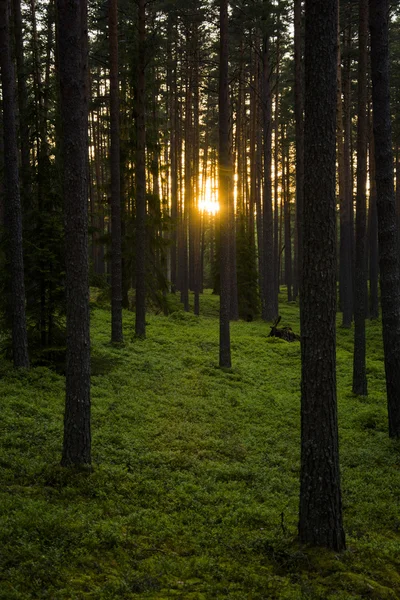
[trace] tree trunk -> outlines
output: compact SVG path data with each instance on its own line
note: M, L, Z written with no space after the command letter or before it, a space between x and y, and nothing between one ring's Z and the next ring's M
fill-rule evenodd
M11 295L9 299L9 308L11 312L13 361L15 367L29 367L29 361L26 322L22 224L22 216L20 198L17 137L16 116L16 98L15 75L11 54L11 42L9 22L9 4L7 0L0 0L0 59L3 105L4 158L6 198L5 207L5 222L8 235L7 254L11 283Z
M349 160L349 154L345 151L344 120L343 116L341 62L340 41L340 25L338 20L338 53L337 76L337 142L339 193L340 225L339 260L339 285L340 307L342 314L342 326L350 329L353 315L353 291L351 275L351 254L350 249L351 237L351 233L349 229L348 200L348 196L351 191L348 186L349 182L346 176L346 170L348 167L345 160Z
M370 287L369 310L371 319L379 319L379 297L378 293L379 267L378 240L378 224L377 215L376 192L375 157L372 124L371 120L370 129L369 156L370 190L369 217L369 229L368 233L369 249L369 271Z
M110 67L110 130L111 142L110 155L111 177L111 250L112 256L111 315L111 341L115 343L123 342L122 323L122 257L121 212L120 167L119 99L118 54L118 0L109 0L109 37Z
M58 45L62 135L64 204L65 208L66 278L67 315L66 398L64 420L64 439L62 461L63 466L89 465L91 460L90 401L90 346L89 313L88 246L87 176L88 85L87 78L87 6L85 0L57 0L59 30Z
M290 195L290 168L289 145L284 142L285 137L285 131L282 127L282 187L283 191L284 213L285 267L285 280L287 287L287 296L288 302L292 302L292 254L291 231L291 218Z
M371 65L372 87L373 123L374 134L377 199L379 254L383 340L390 437L400 437L400 278L395 196L394 189L393 159L389 83L389 59L388 36L389 0L370 0L369 24L371 39Z
M307 0L305 27L305 79L304 234L302 294L300 299L302 371L301 396L301 472L299 534L301 542L338 550L345 549L345 536L343 531L339 466L336 389L336 234L335 197L336 177L335 135L337 94L337 2L323 3L318 0ZM325 333L321 337L321 327Z
M359 0L359 48L358 71L358 108L357 131L357 185L356 208L356 249L355 294L354 315L355 321L353 367L353 393L363 396L367 396L366 353L365 321L367 310L366 302L368 298L367 287L366 224L366 199L367 165L368 128L367 105L367 92L368 28L368 0Z
M262 108L263 130L263 170L264 174L263 187L262 237L263 249L263 271L261 279L262 285L262 318L266 321L271 321L277 317L277 313L276 309L277 303L275 297L277 293L275 277L274 260L273 229L271 165L272 161L271 139L272 133L272 109L271 94L269 82L270 71L269 64L269 36L265 34L263 40L262 65L263 69L262 74Z
M231 368L230 327L230 276L229 269L230 265L229 246L229 196L231 192L232 178L232 168L230 152L229 125L229 95L228 72L228 0L220 0L220 52L219 93L219 194L220 216L220 327L219 350L219 367Z
M23 29L21 7L21 0L13 0L13 16L15 44L15 54L17 70L18 92L19 126L21 157L21 193L24 207L31 201L31 172L29 151L30 147L28 117L28 108L27 104L28 96L26 84L26 70L24 57L23 36Z
M341 307L343 312L341 324L345 327L350 327L353 315L354 295L354 227L353 194L352 155L352 99L351 95L352 85L351 52L351 41L352 37L351 24L351 7L348 6L346 20L344 57L343 80L343 127L344 131L343 160L343 203L340 207L340 279L339 278Z
M139 40L137 71L136 127L137 134L136 165L136 308L135 331L136 337L145 338L146 334L146 219L146 187L145 152L146 136L145 113L145 45L146 41L145 24L145 14L146 0L138 0L138 18Z
M294 290L294 300L297 296L297 291L301 294L303 233L302 232L304 194L304 105L303 82L303 72L301 39L302 27L302 0L294 0L294 48L295 70L295 82L294 86L295 98L295 117L296 163L296 232L295 255L295 282L298 286Z

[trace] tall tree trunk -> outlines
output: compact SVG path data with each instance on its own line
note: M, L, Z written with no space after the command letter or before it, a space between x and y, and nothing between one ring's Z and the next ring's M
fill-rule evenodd
M288 302L292 302L292 254L291 231L291 220L290 197L290 168L289 145L288 143L284 143L285 135L285 131L282 127L282 184L284 208L284 235L285 257L285 279L287 287L287 296Z
M279 137L279 113L280 109L279 98L280 59L280 39L281 35L280 28L280 14L278 13L276 48L276 72L275 95L274 137L274 190L273 231L273 248L274 256L273 260L274 268L274 284L276 292L274 295L274 313L278 315L279 269L279 250L278 227L279 212L278 209L278 197L279 193L278 189L279 169L279 145L278 141ZM282 156L283 154L283 139L282 141Z
M9 0L0 0L0 57L3 109L4 155L6 197L5 208L5 222L8 233L8 264L11 282L11 295L9 299L9 307L11 312L13 360L15 367L29 367L28 347L25 308L25 296L22 224L22 216L20 198L17 137L16 118L16 103L17 105L14 68L11 55L11 41L9 21Z
M269 64L269 38L267 34L264 34L263 42L262 63L262 107L263 129L263 166L264 170L263 191L263 231L262 235L263 251L263 271L261 279L262 285L262 318L266 321L270 321L277 317L276 307L277 303L275 297L277 293L275 282L273 232L272 194L271 181L271 174L272 152L271 147L272 125L272 109L271 94L269 82L270 71Z
M145 113L145 45L146 41L145 22L146 14L145 9L147 0L138 0L138 17L139 39L137 70L136 128L137 133L136 166L136 308L135 333L137 337L145 338L146 332L146 325L145 321L146 315L146 187L145 152L146 136Z
M232 178L232 168L230 152L229 121L229 95L228 72L228 0L220 0L220 40L219 103L219 194L220 216L220 326L219 349L219 367L231 368L230 325L230 276L229 269L230 265L229 246L229 196L231 192Z
M123 342L122 323L122 252L121 217L120 162L120 138L119 115L119 88L118 65L118 0L109 0L109 41L110 63L110 126L111 146L110 150L111 174L111 240L112 252L111 319L111 341L115 343Z
M294 0L294 47L295 69L295 83L294 87L295 95L295 128L296 150L296 232L295 255L295 281L294 298L296 299L298 290L301 293L303 233L302 233L304 194L304 105L303 80L302 46L301 44L302 22L302 0Z
M369 246L369 269L370 289L369 310L371 319L379 319L379 296L378 292L379 268L378 239L377 201L376 196L375 156L372 125L371 119L370 128L369 155L370 191L369 216L368 214L369 226L368 236Z
M199 115L200 105L200 75L199 71L200 67L199 36L199 23L197 18L194 24L194 43L193 90L193 209L192 213L193 223L193 280L194 302L194 314L198 316L200 312L201 267L201 218L199 205L200 193L200 184L199 180L200 174L200 163Z
M342 313L342 326L346 328L350 328L353 314L353 290L351 276L351 250L350 252L351 234L349 229L348 212L347 208L348 202L348 195L351 191L348 186L348 179L346 176L346 170L347 166L346 161L349 157L345 150L344 125L342 95L342 74L340 44L340 24L338 18L338 51L337 74L337 141L339 193L340 222L339 263L339 284L340 306Z
M172 221L171 246L171 291L175 294L177 283L177 240L178 218L178 146L177 142L178 112L177 85L177 52L175 47L175 51L171 59L171 101L170 105L171 139L171 147L170 151L171 161L171 217ZM171 31L170 36L176 35L176 30L175 23L171 23Z
M31 172L29 151L30 147L29 137L28 108L27 104L28 96L26 82L26 69L24 57L23 36L23 29L21 7L21 0L13 0L13 16L15 44L15 54L17 70L19 122L20 145L21 151L21 192L23 204L26 206L28 202L31 202Z
M389 437L400 437L400 270L396 221L396 209L394 187L393 158L389 84L389 59L388 36L389 0L370 0L369 24L371 39L371 65L372 87L373 124L375 146L379 255L383 339L389 424Z
M88 240L87 171L88 91L87 34L87 6L85 0L57 0L59 30L58 45L61 115L62 129L63 177L65 216L67 322L66 393L63 454L61 464L65 466L89 465L91 461L90 398L90 343L89 320Z
M193 200L192 171L192 147L193 143L192 136L192 99L193 85L191 59L189 56L189 40L191 36L187 30L187 49L185 111L184 138L185 144L184 195L183 218L182 241L182 269L181 302L183 303L185 311L189 311L189 249L188 247L190 240L193 236L189 236L189 226L192 234L192 222L191 216Z
M368 0L359 0L359 38L358 71L358 108L357 131L357 185L356 208L356 250L355 295L354 313L355 321L353 367L353 394L367 396L366 353L365 321L367 309L366 302L368 297L367 288L366 233L366 199L367 165L368 125L367 108L367 92L368 28Z
M352 16L350 4L346 12L346 23L344 43L343 93L343 131L344 135L343 156L343 203L340 207L340 277L339 281L340 289L341 307L343 312L342 323L343 327L350 327L353 315L354 295L354 222L353 199L352 150L352 99L351 95L352 87L351 52L352 35L351 20Z
M337 93L337 0L327 4L317 0L307 0L305 24L305 124L304 233L302 293L300 298L302 371L301 396L301 472L299 534L301 542L317 546L324 546L338 551L345 548L345 537L343 529L339 467L336 388L336 220L335 212L336 193L336 141L335 136ZM325 333L321 337L321 326Z

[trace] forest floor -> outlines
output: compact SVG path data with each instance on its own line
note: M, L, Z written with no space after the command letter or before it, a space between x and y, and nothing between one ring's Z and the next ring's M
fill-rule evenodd
M353 332L338 327L337 369L341 468L347 550L341 554L303 547L296 542L299 487L300 417L300 344L267 337L271 328L261 321L231 323L232 370L218 369L218 299L207 293L201 299L201 318L175 310L170 316L148 315L147 340L134 339L134 313L124 312L125 345L116 348L110 344L110 312L94 304L92 312L92 408L93 472L78 472L60 467L63 422L64 376L44 366L16 373L4 359L0 363L0 599L5 600L52 599L103 600L112 599L271 599L294 600L400 599L400 442L388 439L380 322L367 322L367 363L370 395L364 399L351 394ZM281 302L282 323L299 332L298 306Z

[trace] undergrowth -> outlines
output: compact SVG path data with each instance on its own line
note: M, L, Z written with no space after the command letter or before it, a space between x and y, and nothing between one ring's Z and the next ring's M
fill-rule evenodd
M303 547L296 542L299 483L300 413L300 345L269 337L269 326L261 321L231 323L232 370L218 369L218 300L210 294L201 297L202 316L184 313L176 304L170 316L148 315L147 340L134 339L134 314L124 312L124 346L110 345L110 311L94 306L92 313L92 403L93 473L81 473L59 467L62 433L64 376L44 366L16 373L6 361L0 364L1 427L0 432L0 596L1 600L60 599L95 600L151 598L211 599L215 598L304 600L400 599L400 445L388 438L380 321L367 323L369 397L362 399L351 394L353 332L338 327L338 353L337 370L344 518L348 548L342 555ZM281 302L282 323L299 332L298 306Z

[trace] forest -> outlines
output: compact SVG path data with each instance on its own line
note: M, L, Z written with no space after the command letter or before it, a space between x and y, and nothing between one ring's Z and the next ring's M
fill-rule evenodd
M389 0L55 0L0 0L0 600L222 599L295 600L400 599L400 6Z

